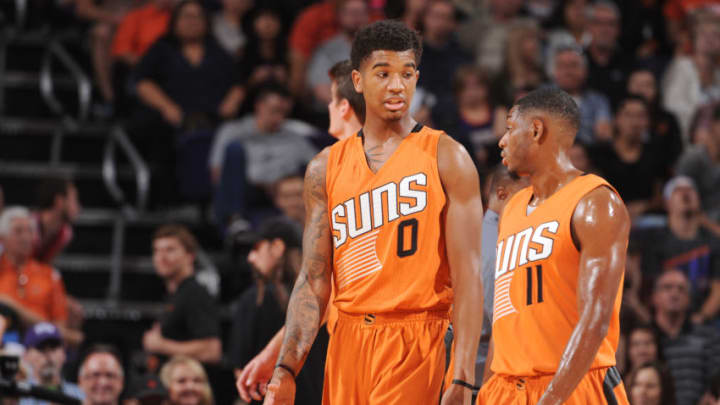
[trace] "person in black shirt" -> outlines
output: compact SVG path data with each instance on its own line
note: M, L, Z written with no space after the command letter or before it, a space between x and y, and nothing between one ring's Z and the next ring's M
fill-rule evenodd
M668 212L668 227L643 231L635 230L632 239L640 242L642 254L641 264L643 277L649 284L663 271L670 268L682 270L689 282L691 296L690 309L692 313L690 319L697 324L716 319L720 311L720 241L704 229L701 224L699 196L692 180L688 177L678 176L668 182L663 192Z
M227 119L236 115L244 94L239 85L233 60L217 43L210 33L207 13L198 0L185 0L176 7L171 17L167 35L156 41L140 61L136 68L137 94L142 102L160 114L165 122L173 127L196 126L201 123L213 125L216 118Z
M292 286L300 268L301 250L301 236L296 226L281 217L267 219L260 227L257 233L246 234L246 243L254 245L247 258L253 269L255 284L242 294L238 301L234 315L229 356L232 364L236 369L236 375L251 360L255 357L284 325L287 306ZM317 338L302 370L297 377L297 396L294 404L319 404L322 399L322 389L324 366L328 337L323 328Z
M194 276L194 261L197 248L197 243L194 237L185 227L177 225L166 225L157 230L153 239L153 263L157 273L164 281L169 293L166 310L160 321L144 334L143 345L145 351L163 356L186 355L205 363L216 363L220 361L222 350L220 335L220 325L217 308L207 289L198 283Z
M649 122L647 105L643 99L637 96L627 96L618 106L615 122L616 130L611 143L599 143L589 147L589 155L593 164L617 190L627 205L630 213L633 218L643 214L652 209L660 207L660 179L662 171L658 168L659 157L652 144L647 143Z

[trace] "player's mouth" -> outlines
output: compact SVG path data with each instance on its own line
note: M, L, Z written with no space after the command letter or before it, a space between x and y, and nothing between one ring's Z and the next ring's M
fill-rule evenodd
M399 98L390 98L390 99L385 100L384 105L388 110L393 111L399 111L403 109L405 105L405 101L403 99Z

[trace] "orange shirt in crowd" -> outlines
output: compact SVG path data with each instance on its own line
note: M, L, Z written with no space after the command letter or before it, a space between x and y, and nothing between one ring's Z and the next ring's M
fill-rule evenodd
M160 9L152 3L129 12L118 26L113 42L111 52L113 56L130 55L142 56L156 40L166 32L170 17L170 11L165 9Z
M66 321L68 316L67 311L67 298L64 285L61 276L56 270L49 266L30 258L19 271L3 254L0 258L0 294L7 296L21 305L25 308L34 312L48 321Z
M289 39L290 48L295 51L302 53L305 57L309 58L317 47L325 41L331 38L337 33L339 28L334 4L328 0L308 7L299 14L292 28Z

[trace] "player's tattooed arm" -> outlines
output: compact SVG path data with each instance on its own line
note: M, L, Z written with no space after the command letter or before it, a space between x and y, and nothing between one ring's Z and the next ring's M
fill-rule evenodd
M306 221L303 238L303 257L301 269L289 302L286 320L286 332L277 362L288 367L296 373L300 370L313 343L322 321L331 291L331 277L332 237L329 224L325 178L328 155L327 148L310 162L306 171L304 187L304 198L306 209ZM273 379L280 374L288 372L278 367L275 371Z
M455 334L455 348L453 378L477 385L475 378L475 362L482 325L483 294L481 272L481 231L483 212L480 190L480 183L476 168L469 155L461 145L443 134L438 145L438 166L446 197L445 234L447 254L452 285L454 291L453 312L453 326ZM472 391L459 385L452 385L444 394L442 405L468 403Z
M589 370L603 340L607 335L616 299L624 272L630 225L629 214L624 204L616 194L606 187L600 187L589 193L578 204L573 215L572 224L574 239L580 250L580 259L577 291L579 320L565 348L556 373L539 403L541 405L559 405L565 402Z

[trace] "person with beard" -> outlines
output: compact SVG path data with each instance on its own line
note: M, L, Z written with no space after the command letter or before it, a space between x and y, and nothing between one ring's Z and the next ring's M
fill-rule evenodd
M38 186L36 204L38 209L33 214L37 229L37 237L34 241L33 256L38 260L45 263L52 263L54 259L72 241L72 224L79 214L81 207L79 201L77 188L71 180L59 178L51 178L44 181Z
M23 357L24 364L28 367L28 377L26 382L35 385L39 385L47 389L59 391L66 395L80 400L84 400L84 394L79 387L62 379L62 369L66 359L66 355L59 329L50 322L42 322L34 325L26 332L24 343L27 349ZM48 402L31 398L22 398L18 405L49 405Z
M232 329L230 359L240 375L243 367L256 355L262 351L265 346L283 326L291 289L300 268L300 257L301 239L296 227L285 219L277 217L266 220L260 227L256 234L248 234L248 241L253 247L248 255L248 262L252 265L255 284L242 294L237 303ZM297 382L300 387L298 391L297 404L319 404L322 397L322 374L327 343L327 334L323 332L324 337L319 337L303 371L298 376Z
M692 299L689 308L692 313L690 320L695 323L702 323L716 319L720 308L720 241L702 227L700 200L695 184L689 177L677 176L668 182L663 191L668 216L667 227L635 232L632 238L642 244L642 272L647 281L651 283L664 269L673 268L681 270L688 279Z

